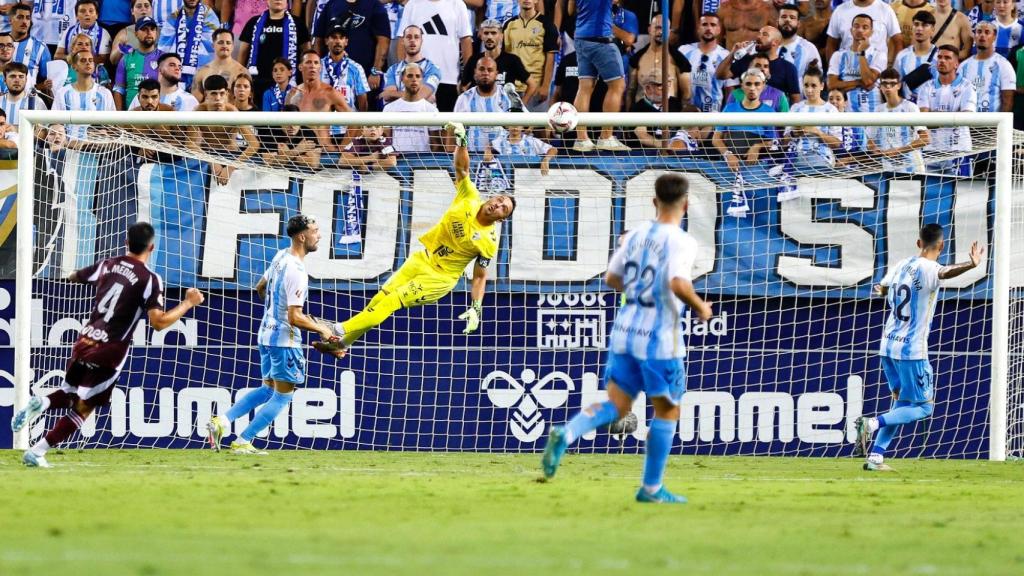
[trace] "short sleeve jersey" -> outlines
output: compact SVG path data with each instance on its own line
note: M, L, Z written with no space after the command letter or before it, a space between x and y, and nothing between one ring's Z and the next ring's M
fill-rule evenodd
M899 360L919 360L928 358L928 338L938 290L940 286L939 273L942 266L936 262L919 256L914 256L902 260L886 274L880 284L888 288L886 298L889 312L883 332L880 348L880 355Z
M277 253L263 276L266 281L266 297L265 310L258 334L258 343L265 346L286 347L302 347L301 333L297 327L291 325L288 319L288 307L293 306L304 306L308 289L308 277L303 262L287 248Z
M483 225L478 222L476 216L480 208L484 204L475 185L467 176L456 183L456 196L445 212L440 221L419 238L429 254L429 261L436 271L442 274L457 277L461 275L473 258L483 267L487 267L498 251L498 228L495 224Z

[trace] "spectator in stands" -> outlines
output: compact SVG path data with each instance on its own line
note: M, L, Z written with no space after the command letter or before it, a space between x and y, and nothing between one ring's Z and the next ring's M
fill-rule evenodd
M385 135L383 126L367 126L362 128L360 135L352 140L345 148L342 154L342 164L365 171L378 171L396 167L397 161L396 151L390 138Z
M13 61L15 50L15 46L12 38L9 32L5 31L0 31L0 74L4 70L7 65ZM0 79L0 92L6 91L6 87Z
M959 51L956 46L943 45L938 48L936 56L938 77L934 80L925 84L920 91L917 104L922 112L975 112L977 108L977 94L975 88L963 76L958 75L959 59ZM968 126L932 128L930 141L925 150L943 153L958 152L968 152L973 148ZM952 176L971 176L969 157L958 157L928 165L929 171Z
M51 59L51 55L45 44L31 35L33 9L31 4L19 3L13 6L10 11L11 36L15 46L14 50L13 61L22 63L28 68L29 86L35 86L40 89L48 91L52 90L52 83L46 78L46 65Z
M75 2L66 0L62 2L57 1L33 0L26 3L29 5L32 19L31 34L34 38L46 45L50 55L54 54L61 43L69 22L75 19Z
M328 54L322 58L322 80L330 85L344 97L350 109L364 111L368 110L368 100L367 95L370 90L367 77L361 65L348 56L347 52L348 40L348 30L341 26L336 26L328 32L327 42Z
M881 103L876 81L879 74L887 67L885 53L870 43L873 32L873 22L870 16L862 14L855 17L851 24L851 43L849 48L835 51L830 59L828 85L848 93L849 112L873 112Z
M134 16L132 12L132 4L131 0L112 1L108 0L99 3L99 22L110 34L113 39L121 30L135 23L139 17Z
M225 159L239 163L245 163L260 150L259 143L253 130L247 126L192 126L188 128L188 146L194 153L219 156ZM208 111L220 113L238 111L230 102L227 83L223 76L214 74L207 77L204 81L203 89L205 95L204 102L197 107L196 111ZM227 184L235 169L234 165L211 162L211 171L217 183L222 186Z
M699 22L699 41L679 48L680 53L689 61L691 69L692 104L696 110L703 112L719 112L723 104L723 82L717 78L716 69L731 53L719 44L721 33L721 22L718 15L709 13L701 16ZM711 134L711 128L706 128L704 138Z
M994 6L995 0L978 0L974 6L970 10L967 15L972 30L979 22L988 21L994 21L996 17L994 11Z
M868 39L869 44L885 61L882 69L888 66L903 47L903 38L899 23L892 8L882 0L850 0L834 8L827 32L828 39L824 57L831 63L833 54L842 49L849 49L854 41L852 34L854 19L862 15L868 16L873 24L871 35ZM830 63L829 71L831 76L832 68Z
M252 92L253 78L246 72L237 75L230 85L230 102L239 112L256 111L259 109L255 106L252 96Z
M385 106L383 111L396 113L407 112L438 112L437 106L422 97L420 87L423 77L422 69L416 63L408 63L403 72L402 83L404 87L404 92L402 98L392 101ZM396 126L389 132L396 152L429 152L433 149L441 150L440 137L436 128L430 129L419 126Z
M64 78L62 85L73 83L77 79L77 74L73 67L66 61L60 59L51 62L50 67L54 72L54 80L59 81L63 75ZM82 33L72 39L71 50L73 52L84 49L94 50L93 43L91 37L87 34ZM94 78L100 85L109 90L112 86L112 81L108 72L105 66L95 65ZM64 72L59 74L59 64L64 64Z
M159 82L153 79L145 79L140 82L136 95L135 101L137 105L131 108L132 111L173 111L173 107L160 102L161 88Z
M717 11L722 20L726 47L732 47L739 43L754 41L758 38L760 31L765 25L769 25L777 19L776 11L772 3L759 0L724 0L717 7ZM709 5L709 9L714 11L714 5Z
M245 26L252 18L260 15L269 8L267 0L219 0L220 9L219 14L222 25L226 28L230 29L235 37L240 37ZM291 12L294 17L301 18L306 25L306 29L310 30L307 19L303 18L303 0L293 0Z
M70 63L76 74L76 81L56 90L52 110L87 111L114 111L115 107L113 97L110 91L97 83L94 79L94 75L96 68L96 58L91 49L83 49L72 53ZM66 147L74 149L83 147L83 141L90 129L87 125L66 125L64 129L67 138Z
M994 50L997 54L1009 59L1021 45L1024 34L1024 23L1018 21L1017 7L1014 0L994 0L994 12L995 18L994 23L997 27ZM973 27L976 33L977 24Z
M421 97L432 102L435 100L435 92L441 81L441 73L437 66L421 55L422 39L422 29L417 25L410 25L405 28L401 38L401 44L404 50L404 57L395 62L387 71L385 76L384 87L381 93L381 99L386 103L401 98L404 91L404 87L401 82L405 67L411 63L416 63L423 72L423 80L420 85Z
M507 130L501 129L485 150L483 159L485 163L493 163L495 154L501 157L516 156L531 161L540 161L540 170L543 177L549 174L550 160L557 155L557 149L549 144L527 132L520 126L509 126Z
M220 23L216 13L200 0L182 0L182 7L172 13L171 17L163 23L158 44L161 51L165 53L177 53L181 61L181 76L186 90L190 90L193 80L199 69L213 60L213 32L220 28Z
M651 113L663 111L665 97L661 70L652 68L640 81L642 87L643 95L641 99L633 103L628 111L639 113ZM659 149L663 147L662 140L663 136L661 128L650 129L642 126L634 127L633 132L641 147ZM668 97L669 112L676 112L681 111L680 101L674 97Z
M496 20L486 20L479 26L478 31L483 51L472 55L463 68L460 81L462 91L466 90L472 85L478 61L485 55L493 59L497 65L497 77L496 82L500 88L510 82L515 82L519 85L525 85L525 93L522 98L528 102L533 100L537 93L541 83L529 74L520 58L514 54L505 51L503 35L501 23Z
M576 31L575 44L578 61L579 87L574 104L579 112L589 112L590 98L597 80L603 80L608 86L602 108L604 112L619 112L622 108L622 100L625 95L625 77L619 52L611 42L612 32L612 19L608 0L579 0L570 4L570 10L575 9L576 19ZM588 152L597 149L609 151L628 151L629 147L619 141L613 134L613 127L603 127L596 145L589 137L585 127L577 127L577 139L572 149L579 152ZM506 47L510 44L511 37L510 27L506 25ZM521 5L520 21L524 16L526 3Z
M546 16L537 11L540 0L519 0L519 14L505 23L503 33L504 51L519 58L530 76L531 80L536 82L538 87L533 94L529 94L529 84L521 82L516 82L516 89L522 95L527 107L538 107L545 102L555 69L554 63L555 55L558 51L558 31ZM594 2L598 0L583 0L575 3L577 9L583 3ZM615 111L621 111L621 93ZM606 40L613 35L610 23ZM614 19L609 13L608 18L609 22ZM606 77L604 82L611 82Z
M45 103L28 88L28 68L20 62L11 62L4 67L3 74L6 90L0 97L0 108L4 111L9 122L16 126L18 122L18 113L22 110L41 110L46 109Z
M904 92L903 97L915 103L917 94L923 84L935 77L935 56L936 48L931 41L935 33L935 18L933 14L927 11L919 11L913 16L912 31L913 43L905 48L896 56L893 66L900 75Z
M135 50L140 47L138 41L135 24L143 18L147 17L152 18L152 5L151 0L133 0L131 3L131 12L132 18L130 24L122 28L113 34L113 39L111 45L110 62L112 66L117 66L123 56L127 53L129 48ZM157 23L157 32L158 34L161 26ZM111 2L105 2L104 6L109 3Z
M964 60L972 54L973 40L972 34L973 26L967 15L952 6L952 0L935 0L934 16L936 21L934 36L930 39L935 46L947 44L957 46L960 50L960 59Z
M300 70L302 83L292 89L285 102L297 105L302 112L309 112L352 111L347 99L329 84L323 81L322 64L319 54L312 49L302 52ZM341 151L345 142L337 143L333 141L330 128L326 126L319 126L315 128L318 137L318 141L324 152L333 153Z
M662 18L660 14L654 16L650 21L651 43L635 52L629 59L630 79L630 97L627 101L631 103L644 98L644 91L640 80L650 77L652 70L662 71L663 46L661 42L662 30ZM691 64L679 51L670 49L669 76L665 92L672 98L687 102L691 100L690 78Z
M800 8L794 3L789 3L779 8L778 29L781 36L781 42L778 48L778 56L794 65L798 79L802 80L808 67L813 64L821 71L823 67L819 51L813 43L798 34ZM801 93L801 98L806 97L806 94Z
M316 38L315 48L321 53L325 52L325 42L329 31L340 25L348 30L348 45L346 50L349 56L367 72L367 81L372 93L378 91L382 84L383 72L386 68L391 36L391 28L387 11L379 0L329 0L322 8L312 33Z
M867 146L865 133L863 127L840 127L842 135L840 145L836 152L836 166L842 166L853 162L863 154ZM841 113L846 112L848 108L847 93L841 90L830 88L828 101Z
M321 166L320 162L322 149L318 143L316 134L311 128L296 125L287 125L271 128L263 142L264 146L261 156L265 164L269 166L278 167L309 173L319 170ZM286 112L292 112L299 111L298 106L288 104L282 110Z
M624 73L629 70L629 59L633 52L633 47L636 42L639 31L639 23L636 14L622 6L621 0L612 0L612 31L613 41L622 56Z
M798 171L803 170L813 172L834 166L835 162L834 150L840 147L842 134L841 127L825 124L829 120L825 117L821 126L786 127L783 137L783 147L787 149L794 169ZM809 66L803 77L803 91L805 98L792 107L790 111L826 114L839 113L835 107L821 97L824 87L824 73L816 66Z
M994 22L981 22L975 28L974 34L976 54L959 65L959 73L969 83L973 85L977 93L977 112L991 112L1012 111L1016 77L1012 66L1004 57L993 51L999 29Z
M820 53L824 53L828 37L826 32L832 15L832 6L830 0L813 0L814 9L812 13L801 20L802 28L801 35L817 47Z
M293 71L297 67L299 54L310 47L310 36L302 19L294 17L288 10L288 0L268 0L268 10L257 16L252 17L246 24L239 38L239 60L254 78L254 100L262 103L264 93L275 85L272 75L275 60L280 57L287 58Z
M119 59L116 70L113 91L115 103L118 110L126 110L127 106L135 97L139 83L144 79L148 78L157 79L159 74L157 70L161 52L156 48L157 34L157 24L151 17L142 17L132 28L137 41L137 46L129 51L126 55Z
M924 12L934 14L935 7L926 0L893 0L890 5L896 15L901 30L903 46L905 47L910 46L913 39L913 17L918 14Z
M109 57L111 46L111 35L98 22L98 0L78 0L75 6L76 23L70 26L63 33L61 43L56 50L55 58L66 60L71 51L71 44L74 38L81 34L87 34L92 41L93 50L97 58L96 66L105 65Z
M387 61L389 65L398 61L399 59L397 55L399 42L402 35L399 26L404 7L407 0L391 0L389 1L381 0L385 7L388 17L391 33L391 39Z
M286 105L285 100L288 93L294 86L292 79L293 73L290 62L287 58L281 57L277 57L274 62L272 72L272 77L275 85L263 93L261 111L271 112L282 111Z
M161 89L160 101L170 106L173 110L181 112L195 110L199 103L196 98L182 88L181 83L181 61L177 54L169 53L160 56L157 61L158 65L158 79ZM132 101L128 108L134 108L137 102Z
M234 46L234 37L232 31L223 27L214 32L212 36L214 44L214 58L206 65L199 69L194 79L191 92L197 99L202 100L203 96L203 87L206 77L212 74L222 75L230 86L238 75L248 72L246 68L232 57Z
M779 47L782 41L782 36L779 30L772 26L764 26L755 42L756 53L748 53L750 49L749 45L743 44L735 45L727 58L720 63L716 71L717 77L721 80L737 78L750 67L751 62L757 53L765 54L769 59L770 75L768 79L769 85L779 90L788 96L791 102L798 102L800 98L800 84L795 65L779 56Z
M555 74L554 87L550 101L555 102L563 101L574 102L579 89L579 71L577 55L574 51L562 57ZM589 109L594 110L601 109L607 90L606 84L599 80L595 85L591 95Z
M513 104L504 90L500 89L496 82L497 72L497 65L494 59L486 55L477 60L477 66L474 76L474 86L463 93L459 96L454 108L454 112L508 112ZM498 127L467 126L468 147L471 152L484 152L498 133Z
M924 170L923 160L919 151L929 143L929 132L924 126L915 127L903 126L870 127L866 129L868 151L874 155L881 154L883 169L888 171L911 172L918 173ZM885 104L879 108L878 112L902 113L919 113L918 105L902 97L902 83L898 70L889 67L881 73L879 80L880 90Z
M16 150L18 146L18 136L17 127L9 123L6 112L0 107L0 149Z
M518 0L485 0L484 20L495 20L502 24L518 16L520 11L520 6Z
M448 112L453 110L458 94L460 63L468 61L472 53L472 32L465 7L462 3L449 0L409 0L404 9L400 26L403 30L410 25L417 25L425 32L422 45L422 54L439 68L441 75L441 81L435 93L437 108L441 111ZM405 58L404 47L399 46L399 58Z
M772 107L775 112L786 112L790 111L790 103L788 97L779 90L771 85L770 58L764 53L757 53L750 61L750 69L758 69L764 74L768 83L764 88L760 95L761 102ZM742 101L745 96L744 91L738 87L733 89L728 98L726 104Z

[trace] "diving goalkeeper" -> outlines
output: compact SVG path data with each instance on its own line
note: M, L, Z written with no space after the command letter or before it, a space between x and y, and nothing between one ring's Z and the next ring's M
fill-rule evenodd
M439 222L419 238L425 249L412 254L391 277L363 310L345 322L333 325L340 342L313 342L314 349L342 358L357 339L401 308L408 308L438 301L454 288L469 263L475 260L471 289L472 305L458 318L466 321L465 334L473 333L478 328L482 315L482 301L485 290L488 266L497 253L500 232L495 225L512 215L516 205L512 196L500 195L484 201L469 176L469 159L465 126L453 122L444 127L453 133L456 147L453 156L455 172L456 195Z

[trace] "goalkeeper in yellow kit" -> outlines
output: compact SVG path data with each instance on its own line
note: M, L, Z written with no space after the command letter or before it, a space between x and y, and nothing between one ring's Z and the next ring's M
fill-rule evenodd
M499 195L484 201L469 176L469 160L465 126L453 122L444 127L453 133L456 146L453 156L455 172L456 195L439 222L419 238L425 249L412 254L372 299L363 311L344 322L333 325L338 340L314 342L313 347L322 352L344 357L348 349L357 339L401 308L408 308L438 301L454 288L469 263L475 260L471 289L472 305L458 318L466 321L465 334L473 332L479 327L489 263L497 254L499 234L496 224L510 216L515 208L515 201L511 196Z

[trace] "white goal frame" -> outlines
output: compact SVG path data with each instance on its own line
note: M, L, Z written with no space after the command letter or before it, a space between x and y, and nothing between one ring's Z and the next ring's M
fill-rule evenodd
M989 411L989 458L1000 462L1007 458L1008 424L1009 316L1010 302L1013 117L1011 113L843 113L827 115L826 123L839 126L881 126L908 125L932 127L996 127L995 218L993 237L993 291L992 376ZM439 126L451 121L480 126L503 126L511 124L532 127L546 126L548 117L541 113L413 113L315 113L249 112L234 114L207 112L86 112L26 110L19 113L19 138L18 189L23 192L34 190L34 162L35 128L40 125L59 124L153 125L172 126L212 125L311 126L344 125L380 125ZM20 200L17 204L16 263L14 393L14 407L24 406L29 397L31 377L31 342L33 202ZM627 113L616 114L585 113L578 115L581 126L675 126L702 127L732 125L815 126L822 125L822 114L809 113L722 114L666 113L659 114ZM27 448L28 432L27 426L14 436L14 448Z

